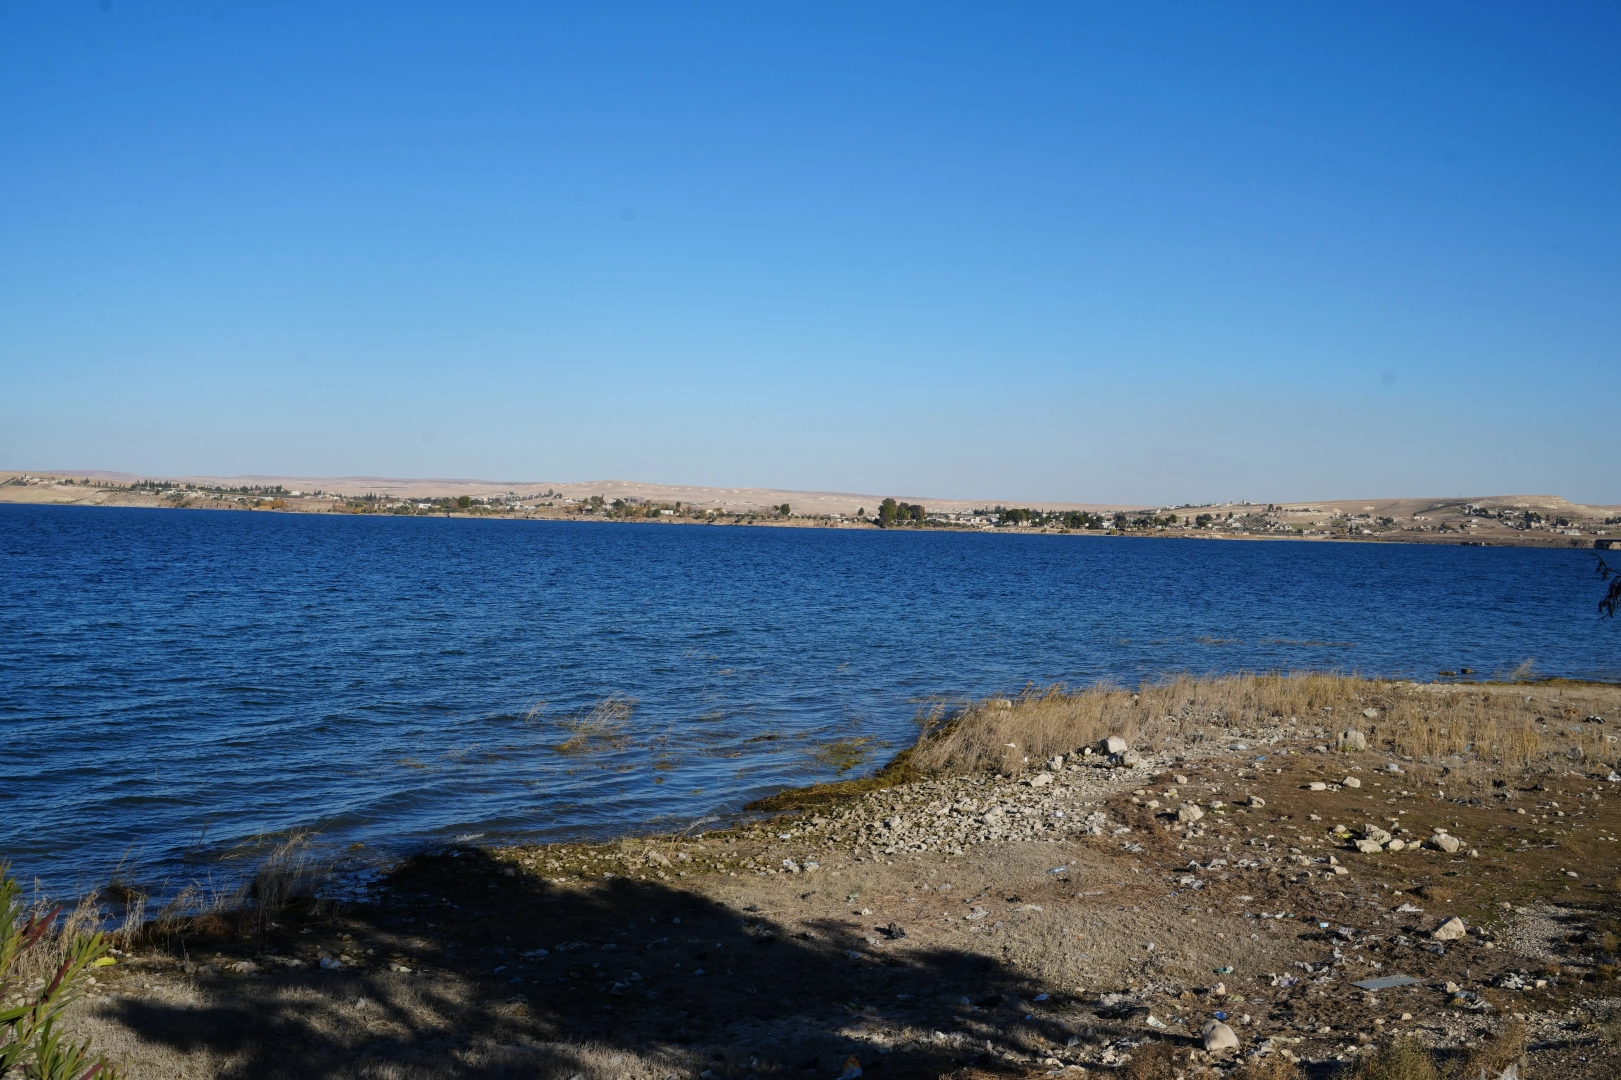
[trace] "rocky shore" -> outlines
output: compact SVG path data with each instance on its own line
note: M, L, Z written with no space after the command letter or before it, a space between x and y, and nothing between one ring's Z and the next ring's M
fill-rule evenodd
M1161 1053L1184 1076L1231 1076L1250 1062L1299 1061L1314 1076L1353 1064L1406 1035L1446 1056L1475 1053L1517 1020L1525 1023L1535 1075L1608 1076L1615 1063L1618 803L1608 766L1591 765L1521 783L1355 750L1353 740L1304 721L1287 722L1179 747L1099 745L1002 775L922 778L727 831L572 845L454 850L395 866L371 903L281 924L263 939L161 942L108 970L82 1020L140 1076L497 1076L733 1078L974 1075L1110 1075Z

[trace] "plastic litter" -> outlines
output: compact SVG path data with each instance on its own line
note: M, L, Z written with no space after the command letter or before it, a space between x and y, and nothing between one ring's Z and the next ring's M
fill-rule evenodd
M1360 981L1351 984L1356 987L1365 990L1374 991L1418 984L1421 980L1403 975L1390 976Z

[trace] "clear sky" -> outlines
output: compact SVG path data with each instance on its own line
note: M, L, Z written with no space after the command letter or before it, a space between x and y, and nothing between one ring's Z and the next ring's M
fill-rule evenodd
M108 468L147 473L440 476L784 486L946 497L1148 502L1537 492L1621 504L1621 4L1450 3L317 3L31 0L0 3L0 468Z

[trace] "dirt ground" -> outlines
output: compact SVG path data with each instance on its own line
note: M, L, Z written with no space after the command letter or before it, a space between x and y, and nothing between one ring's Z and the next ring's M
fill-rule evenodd
M1444 1055L1458 1054L1516 1016L1530 1025L1529 1076L1608 1077L1619 1071L1617 954L1621 923L1621 783L1600 763L1519 779L1333 750L1312 732L1285 727L1112 769L1072 761L1033 785L1034 776L938 779L882 790L724 833L498 850L459 849L398 864L367 904L282 923L260 939L198 934L154 945L108 969L77 1021L138 1077L701 1077L705 1080L838 1077L853 1064L878 1079L977 1074L1107 1076L1153 1041L1182 1050L1177 1074L1223 1076L1247 1053L1297 1057L1311 1077L1335 1075L1396 1034L1412 1033ZM1210 1057L1198 1048L1200 1025L1222 1015L1240 1038L1240 1052ZM1412 842L1405 850L1362 853L1347 836L1372 823ZM1469 927L1463 938L1436 942L1429 934L1453 915ZM1417 846L1440 828L1462 842L1455 853ZM1370 992L1352 983L1397 974L1419 982Z

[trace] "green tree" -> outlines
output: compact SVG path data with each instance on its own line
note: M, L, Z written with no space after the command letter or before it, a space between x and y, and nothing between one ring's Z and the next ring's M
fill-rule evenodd
M460 508L465 509L470 507L471 503L471 498L466 495L456 498L456 505Z
M898 502L893 498L885 498L880 506L878 516L878 524L882 527L890 527L896 524L898 515Z

